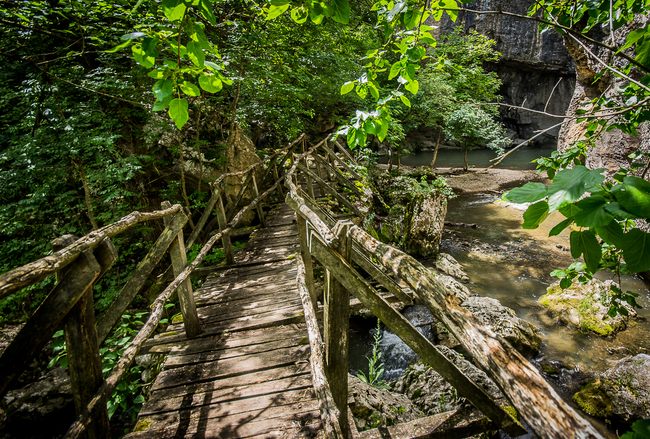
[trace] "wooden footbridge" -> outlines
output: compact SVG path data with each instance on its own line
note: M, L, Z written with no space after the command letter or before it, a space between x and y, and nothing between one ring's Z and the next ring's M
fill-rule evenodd
M0 395L4 395L10 385L59 328L65 328L70 375L78 417L65 437L108 438L110 428L105 404L138 354L149 352L167 355L129 439L197 437L234 438L262 437L401 438L411 437L452 438L500 428L514 438L526 432L504 407L464 373L389 304L399 300L409 305L417 297L461 342L476 364L498 384L509 403L540 438L601 438L599 433L560 398L529 362L501 338L479 323L417 260L373 238L349 219L363 219L364 209L350 200L373 196L361 181L348 150L326 139L308 149L305 136L245 171L224 175L212 184L212 197L186 241L183 234L189 219L180 205L163 204L161 211L146 213L135 212L82 238L62 237L53 243L56 253L0 276L0 299L56 273L58 284L0 357ZM357 432L348 410L348 325L350 308L365 306L483 413L472 420L460 413L450 412L391 427ZM117 258L110 238L140 222L164 219L165 228L109 310L95 322L91 288ZM157 278L168 285L151 306L150 317L109 375L103 378L98 349L168 251L173 264ZM233 251L231 239L241 218L254 208L262 224L243 249ZM155 336L166 302L177 293L183 318ZM198 268L215 243L222 242L227 265ZM346 211L338 217L317 204L323 194L337 201ZM313 262L325 268L323 297L319 297L314 285ZM188 265L185 251L203 235L209 237L194 261ZM262 203L273 192L286 201L266 213ZM224 208L225 186L240 183L239 194ZM208 276L202 287L193 292L189 276ZM236 210L247 190L255 200L236 214ZM209 233L211 223L220 225L215 233Z

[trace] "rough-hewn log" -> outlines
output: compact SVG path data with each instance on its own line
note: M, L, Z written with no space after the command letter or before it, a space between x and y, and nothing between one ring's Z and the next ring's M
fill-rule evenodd
M315 392L318 399L325 437L335 439L344 437L339 424L339 412L334 402L330 387L327 379L325 373L323 361L322 342L314 309L316 305L312 300L306 281L307 269L301 256L297 254L296 259L298 270L296 279L301 297L304 312L311 352L310 361L312 381Z
M257 213L260 221L263 227L266 227L266 222L263 210L261 203L258 203L256 206ZM259 197L259 193L258 186L255 177L253 173L252 182L253 194L255 198ZM233 236L235 235L230 235Z
M160 218L176 213L182 209L180 205L176 205L168 210L147 213L133 212L114 223L96 230L81 238L71 245L51 255L10 271L0 276L0 299L4 298L19 290L44 279L71 263L82 253L87 250L91 250L101 243L104 239L114 236L141 222Z
M363 195L361 191L354 183L344 176L336 169L330 165L327 161L316 154L311 155L316 161L321 163L322 166L330 171L333 176L337 179L345 186L352 191L359 195Z
M219 194L221 189L219 188L217 189L213 187L211 191L211 196L207 203L207 204L203 213L192 232L186 241L186 245L187 249L190 249L197 239L200 233L203 229L208 219L212 213L214 209L218 199Z
M568 434L576 438L602 438L601 434L562 399L530 363L504 340L479 322L475 316L461 306L456 296L445 289L428 270L413 258L398 250L379 242L357 227L353 227L350 232L354 240L370 255L377 259L384 267L404 280L418 297L461 343L477 363L499 386L526 421L540 438L565 438Z
M393 309L385 298L381 297L363 277L346 261L338 254L330 249L316 237L312 237L312 250L315 256L331 273L336 279L344 285L390 329L396 334L426 362L430 365L458 391L459 395L467 398L470 402L509 434L516 437L526 432L504 409L494 402L490 396L480 387L470 379L448 359L402 315Z
M340 158L329 148L325 145L320 147L325 150L329 155L333 159L337 161L346 171L350 173L352 177L358 180L362 179L360 175L349 166L345 161ZM355 163L353 159L347 154L348 159L352 162Z
M348 150L343 147L339 142L337 139L335 142L334 142L339 149L347 158L350 162L356 165L357 164L359 164L357 162L348 151Z
M185 331L188 338L192 338L198 335L201 331L201 324L197 312L191 282L189 278L179 285L177 290ZM186 250L184 244L183 233L182 228L172 242L169 249L172 262L173 271L175 276L180 275L187 266L187 261ZM169 218L165 218L165 225L169 227L172 224L173 220ZM166 201L162 203L163 208L170 203Z
M364 254L360 252L356 245L353 245L353 251L352 260L377 281L381 285L389 291L392 294L399 298L406 305L414 304L412 298L402 290L399 285L397 285L393 279L388 276L382 271L371 261Z
M320 236L329 243L335 242L338 238L330 231L328 226L311 210L304 204L304 200L300 197L296 197L294 198L292 193L289 193L286 198L286 203L302 216L310 222L310 226L315 229Z
M279 179L278 167L277 166L274 161L273 168L273 175L276 181L280 180ZM284 197L284 194L281 186L277 186L278 197L281 199Z
M353 213L359 217L364 219L364 214L346 198L341 195L333 188L327 183L310 170L298 163L297 168L311 176L315 180L324 186L326 190L332 194L336 199Z
M335 404L339 410L339 424L344 437L349 437L350 433L348 424L347 413L348 389L348 354L349 312L350 292L339 280L339 276L334 275L334 279L330 278L330 283L325 295L325 310L324 321L326 352L326 369ZM351 241L346 234L353 225L350 221L339 221L333 230L339 239L335 246L341 258L349 263L351 259ZM329 271L331 268L324 264Z
M304 274L303 276L306 288L309 293L311 303L315 306L317 306L317 299L314 285L313 270L312 262L308 244L308 222L300 215L296 213L296 219L300 245L300 251L304 267Z
M237 206L243 197L254 175L254 171L251 171L247 176L243 183L241 188L239 192L235 198L229 210L226 215L227 221L230 221L236 212Z
M101 345L112 329L119 321L124 313L140 290L155 267L160 261L175 238L183 228L187 222L187 217L182 211L178 211L171 223L167 225L145 257L139 263L134 271L110 307L98 321L97 326L98 339Z
M101 267L90 251L86 251L77 257L75 262L62 276L62 281L56 285L41 305L18 333L12 342L4 351L0 357L0 397L4 396L10 384L24 369L29 363L36 352L40 351L51 338L54 333L61 325L63 320L77 302L91 287L101 271Z
M224 249L226 260L228 264L234 264L234 255L231 240L229 234L222 233L222 245ZM220 232L223 232L227 228L227 224L225 212L222 198L221 193L216 203L217 209L217 217L218 219Z

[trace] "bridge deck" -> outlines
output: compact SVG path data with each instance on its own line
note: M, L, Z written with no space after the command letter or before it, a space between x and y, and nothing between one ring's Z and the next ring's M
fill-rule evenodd
M309 347L300 298L295 282L296 268L292 257L299 249L293 211L284 204L269 215L266 228L261 229L237 257L237 261L252 264L212 275L195 294L198 310L205 331L198 338L186 340L180 323L171 325L150 343L149 352L168 353L163 370L154 382L151 396L140 412L137 431L126 436L130 439L143 438L215 437L224 438L273 437L312 437L318 435L320 428L318 404L313 393L309 362Z

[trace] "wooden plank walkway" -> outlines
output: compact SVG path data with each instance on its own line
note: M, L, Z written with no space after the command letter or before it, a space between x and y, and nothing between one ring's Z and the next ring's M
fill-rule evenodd
M148 345L149 352L168 353L164 368L154 382L150 399L141 410L136 431L125 438L171 438L192 437L213 438L286 437L314 437L319 435L321 425L318 404L312 388L309 360L310 351L301 303L295 280L296 268L292 257L299 249L293 210L283 204L269 215L266 228L260 229L236 257L237 262L252 264L213 275L194 293L204 331L198 338L187 340L179 323L170 325L166 332L155 337Z

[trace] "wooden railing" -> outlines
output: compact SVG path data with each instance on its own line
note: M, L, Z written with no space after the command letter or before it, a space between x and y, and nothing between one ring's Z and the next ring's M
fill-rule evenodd
M57 275L57 285L0 356L0 397L4 396L8 388L59 328L64 327L71 385L78 418L68 431L66 438L77 438L84 434L96 438L108 438L110 434L106 402L130 367L143 344L151 335L161 320L165 303L177 291L187 338L196 337L201 331L201 323L198 317L189 278L217 241L222 240L227 262L232 265L234 258L230 237L244 214L255 208L262 223L264 219L261 201L277 189L282 197L281 183L287 174L281 172L296 146L305 138L302 134L296 141L243 171L221 175L211 186L212 193L205 210L188 239L184 241L183 230L189 219L180 205L163 204L162 210L148 213L134 212L118 221L78 239L69 235L53 240L54 254L0 275L0 299L8 296L51 275ZM117 252L110 239L140 222L164 219L165 228L142 261L138 265L106 313L95 323L92 287L106 272L117 258ZM106 379L103 379L99 348L147 280L166 252L170 253L172 264L162 277L172 281L152 304L149 317ZM186 249L196 242L215 208L219 231L208 239L193 262L187 265ZM223 196L226 188L226 179L244 176L244 184L232 203L227 216L224 208ZM254 173L267 162L262 184L272 175L275 181L263 194L259 193ZM237 207L248 187L252 191L253 201L237 213Z
M347 403L348 397L348 325L351 293L423 359L499 428L514 437L526 432L514 418L475 382L463 372L405 318L391 307L386 297L378 293L367 279L353 267L353 262L383 286L397 295L401 289L395 285L388 273L404 281L414 294L461 343L477 365L495 381L523 418L540 438L602 438L600 434L559 396L534 367L505 340L480 323L474 315L460 306L460 300L443 286L424 266L408 255L376 240L359 227L346 220L336 222L316 205L308 179L312 179L338 199L318 167L328 167L327 172L336 174L339 170L317 154L318 149L328 150L325 140L296 157L285 181L288 191L286 202L295 210L301 248L299 262L298 281L308 326L312 351L312 367L316 392L320 402L323 422L330 437L350 437ZM323 359L319 359L321 339L316 318L318 310L313 278L312 256L326 268L323 321L325 350ZM309 195L298 186L298 171L302 171ZM343 202L356 216L361 212ZM308 164L310 158L315 166L315 173ZM340 177L331 176L337 180L349 187ZM328 151L325 157L338 159Z

